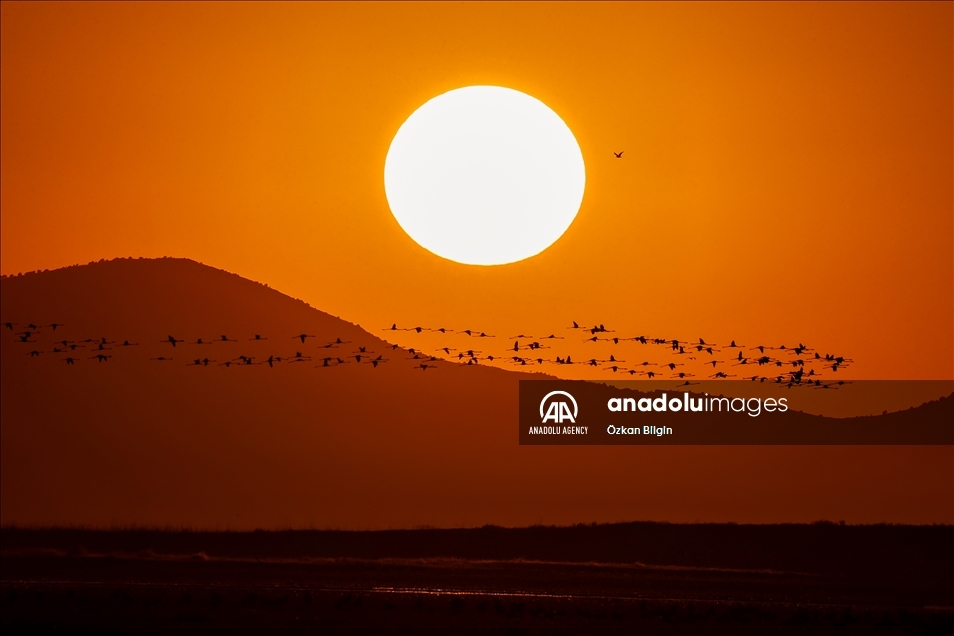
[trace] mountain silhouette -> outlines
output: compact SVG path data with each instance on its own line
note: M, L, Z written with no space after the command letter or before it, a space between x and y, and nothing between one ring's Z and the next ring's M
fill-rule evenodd
M99 364L89 348L70 366L46 353L29 357L36 344L24 344L4 329L0 361L0 520L5 524L153 525L220 528L473 526L630 520L774 522L845 518L852 522L950 522L950 447L531 447L518 445L518 379L538 376L482 366L436 361L421 374L420 360L354 324L321 311L257 282L183 258L113 260L1 279L2 320L26 324L59 324L56 339L107 339L110 358ZM270 356L292 361L301 353L301 364L264 364ZM37 336L48 350L52 335L41 330ZM359 347L366 347L368 360L354 360ZM325 355L335 358L331 368L319 368ZM366 363L380 354L390 361L375 365Z

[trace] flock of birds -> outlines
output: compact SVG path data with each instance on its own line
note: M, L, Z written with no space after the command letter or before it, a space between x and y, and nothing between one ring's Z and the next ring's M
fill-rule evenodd
M222 345L244 341L265 342L268 338L260 334L255 334L250 338L241 340L224 335L209 339L198 338L192 341L169 335L156 343L169 346L169 353L148 358L152 361L163 363L173 363L184 360L186 365L199 367L218 366L224 367L265 365L272 367L284 363L302 363L315 361L317 367L329 367L351 363L366 363L375 367L390 360L382 354L376 355L365 346L357 346L357 350L348 352L342 351L352 342L337 338L320 346L323 352L316 355L303 353L301 350L282 355L250 356L242 354L232 356L233 351L227 352L222 360L204 355L195 358L196 349L191 347L218 345L218 351L222 351ZM104 337L75 340L63 339L58 341L54 335L51 349L32 349L26 354L31 357L52 354L67 365L72 366L83 360L94 360L99 363L108 362L118 350L141 346L140 342L112 340ZM18 323L4 322L3 327L12 332L22 344L38 344L37 338L47 329L52 333L65 326L61 323L52 323L47 325L29 324L21 331L15 331ZM315 336L304 332L291 337L302 345ZM394 345L392 349L396 350L399 345Z
M467 345L430 347L433 353L425 353L421 348L389 343L383 352L338 337L314 346L315 335L304 332L292 336L284 335L278 342L297 341L294 352L265 355L233 355L240 343L275 343L261 333L240 339L222 335L215 338L188 340L169 335L154 342L169 350L149 360L159 363L184 364L196 367L269 366L311 363L318 368L331 368L346 364L366 364L374 368L392 361L409 361L415 370L426 371L445 361L470 366L481 364L527 366L557 365L563 367L574 365L640 379L681 381L683 386L697 384L698 380L743 379L757 382L828 389L845 385L845 380L833 380L832 375L854 362L844 356L820 352L804 344L771 346L762 344L748 346L734 341L720 344L700 338L692 340L643 335L621 336L601 323L587 328L573 321L563 332L538 337L522 333L507 338L508 346L493 348L497 336L475 329L458 330L419 326L399 327L396 323L382 330L393 338L402 333L466 337ZM38 344L42 335L51 348L29 348L25 354L34 358L52 356L70 367L83 360L106 364L120 350L140 346L139 342L102 337L77 340L61 339L63 323L17 325L6 321L2 326L24 345ZM575 338L577 347L595 347L600 343L612 344L613 353L573 358L572 353L550 355L549 351L566 350ZM470 346L474 340L481 342L480 349Z
M477 356L472 349L456 354L458 363L476 364L483 360L489 362L501 361L523 367L537 365L582 365L642 379L677 379L683 381L682 386L697 384L692 378L712 380L735 378L763 383L772 382L789 386L811 386L817 388L836 388L845 384L845 380L823 380L822 376L847 367L854 361L841 355L819 352L803 343L775 346L765 345L747 346L732 340L727 344L719 344L700 338L693 340L643 335L621 336L603 324L586 327L575 321L566 328L584 337L576 339L585 344L604 342L617 346L624 343L632 343L644 347L656 348L654 361L637 357L628 362L622 356L632 357L634 350L625 346L623 354L610 353L607 357L573 358L571 354L550 356L540 352L558 348L556 341L572 338L554 333L538 337L522 333L508 337L513 343L500 355ZM454 331L443 327L433 328L420 326L402 327L392 324L385 332L405 331L419 334L427 332L464 334L476 338L495 338L485 332L473 330ZM694 373L679 367L697 367L705 372ZM451 356L456 349L446 347L439 350ZM660 350L664 353L670 360L658 360Z

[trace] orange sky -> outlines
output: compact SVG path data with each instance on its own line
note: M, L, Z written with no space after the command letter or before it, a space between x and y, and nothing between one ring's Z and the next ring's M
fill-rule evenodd
M0 272L7 274L120 256L185 256L255 279L375 331L396 321L506 332L560 329L572 319L647 334L750 342L802 342L855 357L854 378L954 378L954 60L952 4L553 4L4 4L2 8L2 99L0 103ZM413 110L436 94L474 83L503 85L529 93L552 107L574 131L587 163L587 187L580 215L561 240L534 259L492 268L461 265L433 256L405 235L388 210L383 187L383 162L393 134Z

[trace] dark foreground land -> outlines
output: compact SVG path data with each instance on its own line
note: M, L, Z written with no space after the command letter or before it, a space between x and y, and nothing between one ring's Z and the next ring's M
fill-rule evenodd
M312 531L242 532L38 530L9 528L0 529L0 623L5 633L233 633L598 634L647 633L733 634L804 633L951 634L954 628L954 527L803 525L749 526L737 525L632 523L590 526L360 532Z

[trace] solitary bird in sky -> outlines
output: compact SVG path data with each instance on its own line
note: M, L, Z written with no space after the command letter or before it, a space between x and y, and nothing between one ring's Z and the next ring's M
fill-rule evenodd
M624 151L616 152L614 150L614 155L616 159L622 158Z

